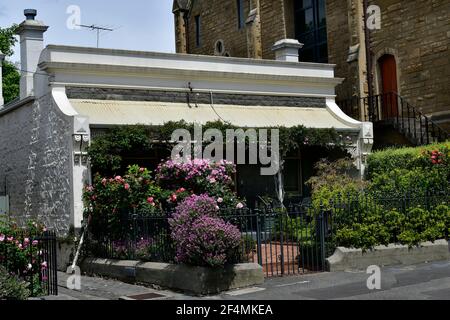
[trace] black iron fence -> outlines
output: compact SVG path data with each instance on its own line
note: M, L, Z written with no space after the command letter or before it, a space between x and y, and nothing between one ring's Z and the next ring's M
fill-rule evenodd
M233 262L240 263L259 263L267 277L322 271L325 271L325 258L331 254L333 249L326 241L331 234L327 221L329 213L308 207L297 205L290 207L288 211L269 207L258 209L222 210L219 215L224 220L236 226L241 231L241 242L233 258ZM122 235L119 240L113 240L119 238L110 235L113 230L104 227L103 232L90 233L87 242L88 254L96 257L118 259L134 259L157 262L174 262L175 252L175 247L170 234L170 229L168 221L170 213L160 212L149 215L135 212L130 214L124 213L122 217Z
M448 191L420 194L410 193L390 198L377 198L372 195L359 194L349 195L338 195L328 202L321 205L290 205L283 209L267 207L257 209L221 210L220 217L238 227L241 233L241 242L233 262L246 262L257 263L261 265L267 277L299 274L326 271L326 258L332 255L335 249L334 235L336 227L362 221L369 215L384 215L393 210L407 216L411 209L419 207L430 210L441 204L450 205ZM101 258L130 259L158 262L175 262L175 246L170 235L170 227L168 221L171 213L142 214L138 212L129 213L125 212L122 216L120 240L115 240L111 235L111 230L104 228L102 233L90 234L87 242L88 254Z
M12 236L6 235L0 246L0 265L4 266L7 271L18 276L25 281L29 283L28 287L32 297L41 296L58 295L57 274L57 265L56 234L51 231L47 231L41 234L30 235L29 233L16 233Z
M435 142L442 142L449 139L449 133L420 111L406 101L407 100L394 92L365 97L353 97L347 100L337 101L338 106L348 115L353 118L363 121L378 122L382 121L390 123L417 145L429 144Z

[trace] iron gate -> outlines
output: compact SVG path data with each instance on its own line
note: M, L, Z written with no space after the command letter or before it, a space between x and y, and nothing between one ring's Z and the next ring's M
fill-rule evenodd
M239 211L225 219L239 227L243 236L240 253L240 261L257 263L261 265L266 276L267 277L301 274L315 272L321 272L326 270L326 258L332 254L332 247L330 243L331 227L331 213L299 205L290 207L283 211L279 211L270 208Z

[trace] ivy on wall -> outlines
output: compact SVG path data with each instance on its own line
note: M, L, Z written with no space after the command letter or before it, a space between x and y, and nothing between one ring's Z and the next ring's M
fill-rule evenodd
M123 158L127 155L135 153L147 153L156 148L162 149L170 152L173 146L173 142L171 142L172 133L178 129L184 129L190 132L193 137L195 124L183 121L177 122L168 122L161 126L146 126L142 125L122 126L114 127L104 134L95 138L88 150L89 157L94 171L106 171L112 173L119 172L123 166L122 164ZM290 152L298 150L305 146L319 146L332 149L345 149L345 138L332 128L323 129L307 128L300 125L293 127L285 127L281 126L273 129L279 129L280 156L283 158ZM257 128L241 128L219 121L215 122L209 122L202 126L203 133L210 129L216 129L221 131L224 138L226 137L226 130L231 129L259 129ZM270 143L270 133L268 133L269 145ZM205 145L210 141L204 141Z

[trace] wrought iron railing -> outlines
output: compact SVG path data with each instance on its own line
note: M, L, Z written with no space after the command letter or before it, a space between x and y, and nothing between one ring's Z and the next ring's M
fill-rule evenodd
M449 139L449 133L420 111L419 111L402 97L394 92L365 97L353 97L349 99L341 101L337 101L338 106L348 115L353 118L363 121L390 123L400 132L404 135L415 145L423 145L438 142L442 142Z
M420 208L431 212L440 205L450 205L449 190L412 191L396 194L388 198L375 194L356 193L352 194L338 194L326 204L319 205L307 204L291 204L282 209L266 206L255 209L238 209L221 210L219 216L237 227L241 233L241 243L232 258L233 262L244 263L248 262L260 264L267 277L301 274L327 270L326 258L333 254L335 247L339 243L335 241L336 230L343 226L351 227L354 222L363 223L370 215L388 221L392 211L407 217L412 209ZM174 262L176 250L171 234L171 230L168 220L171 216L171 212L159 212L150 214L143 212L130 212L124 211L120 223L120 230L112 230L106 222L98 221L101 228L96 230L90 230L85 253L93 257L160 262ZM110 221L110 217L105 217L106 221ZM393 240L397 239L394 233Z

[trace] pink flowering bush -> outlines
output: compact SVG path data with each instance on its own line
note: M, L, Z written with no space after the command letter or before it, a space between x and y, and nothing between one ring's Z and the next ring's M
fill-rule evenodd
M187 198L181 203L177 207L175 212L169 221L171 228L171 235L176 247L176 262L183 263L199 266L220 267L231 261L235 254L240 244L241 236L239 229L231 224L218 217L219 208L215 199L205 194L200 196L194 195Z
M114 258L121 259L138 259L142 261L151 261L158 260L160 254L162 250L157 242L152 239L141 238L134 243L128 243L122 240L114 241L112 242L112 246Z
M83 196L86 208L89 208L91 213L90 222L91 231L96 234L108 227L113 240L122 239L124 230L123 214L127 214L135 210L142 212L152 213L156 211L160 206L162 194L162 190L156 185L152 179L150 171L135 165L128 168L128 173L124 176L117 176L108 178L97 175L94 178L94 183L85 187Z
M42 290L39 279L39 275L46 276L46 271L48 267L47 262L42 259L43 255L39 241L35 239L46 230L45 226L36 222L30 221L25 229L20 227L14 222L4 219L0 219L0 265L4 267L9 273L22 279L26 279L29 283L33 276L33 291L31 295L36 296L41 294Z
M160 164L156 171L156 182L163 188L169 190L173 190L181 188L189 192L182 197L178 197L176 202L180 203L187 195L194 194L207 194L220 200L218 204L221 207L229 207L234 208L240 202L234 191L233 178L236 171L235 165L224 160L218 163L205 159L195 159L190 161L181 163L177 161L168 160Z

